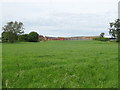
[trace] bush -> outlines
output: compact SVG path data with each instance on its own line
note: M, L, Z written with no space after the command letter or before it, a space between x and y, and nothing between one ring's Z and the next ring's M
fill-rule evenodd
M99 37L97 37L92 40L104 41L109 41L109 38Z
M27 34L22 34L24 35L20 35L18 38L19 41L25 41L25 42L29 41L29 35Z
M29 42L38 42L38 38L39 34L36 32L30 32L29 35Z

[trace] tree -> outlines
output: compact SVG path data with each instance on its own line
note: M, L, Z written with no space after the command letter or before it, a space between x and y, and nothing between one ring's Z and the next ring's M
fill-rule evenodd
M18 40L21 41L29 41L29 35L27 34L22 34L24 35L19 35Z
M2 42L9 42L13 43L15 39L16 40L17 39L17 35L11 32L2 32Z
M4 25L3 29L2 27L4 34L3 32L4 38L7 38L7 42L11 42L12 44L16 39L17 41L18 35L19 35L25 32L23 31L24 27L23 29L23 23L21 22L14 21L16 22L10 21L12 22L9 22L5 25ZM5 35L5 33L6 33L6 34Z
M32 42L38 42L38 38L39 34L36 32L30 32L29 35L29 41Z
M116 19L118 20L115 20L115 22L110 23L110 27L109 31L110 29L109 34L112 35L112 37L116 38L119 43L120 39L120 19Z
M7 42L8 40L8 34L9 36L8 32L2 32L2 42Z
M100 36L100 37L104 37L105 33L101 33Z

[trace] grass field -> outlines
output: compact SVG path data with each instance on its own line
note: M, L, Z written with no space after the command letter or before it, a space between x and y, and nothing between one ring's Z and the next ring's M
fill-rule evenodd
M1 74L2 70L2 44L0 42L0 90L2 87L2 72Z
M3 87L12 88L116 88L118 84L118 50L117 46L118 47L117 43L113 42L109 42L89 41L82 41L77 40L79 41L50 41L34 43L24 42L20 43L8 44L3 44Z

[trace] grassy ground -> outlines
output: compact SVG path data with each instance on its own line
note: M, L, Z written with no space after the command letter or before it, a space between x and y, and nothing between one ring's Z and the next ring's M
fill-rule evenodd
M118 56L118 52L117 43L111 42L88 41L87 41L46 41L48 42L29 43L25 42L21 43L9 44L3 44L3 87L14 88L113 88L117 87L118 79L118 62L117 58Z
M2 87L2 43L0 43L0 90Z

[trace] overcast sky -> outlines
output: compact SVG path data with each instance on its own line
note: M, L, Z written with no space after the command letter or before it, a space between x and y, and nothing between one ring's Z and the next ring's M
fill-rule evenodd
M6 22L11 21L20 21L24 23L25 30L25 33L28 33L32 31L36 31L40 34L47 36L81 36L85 35L86 36L91 35L89 36L98 35L102 32L106 33L107 37L108 35L109 22L114 21L118 16L118 1L120 0L3 0L1 4L2 10L3 11L0 10L2 13L2 27Z

